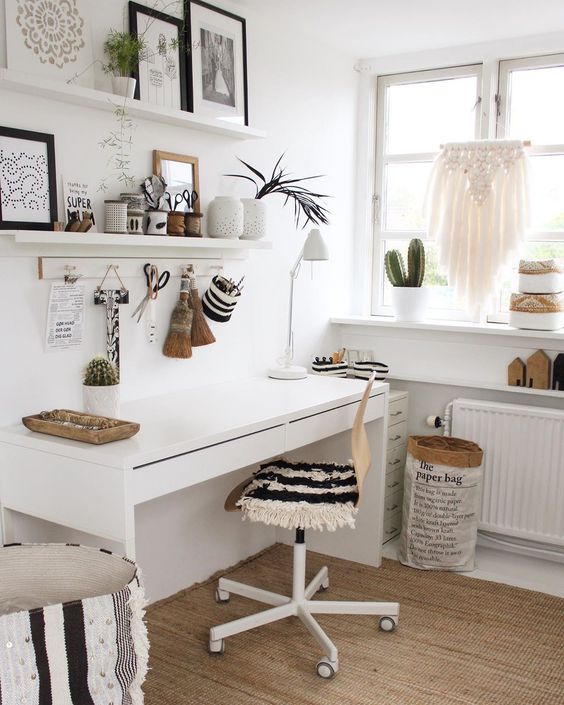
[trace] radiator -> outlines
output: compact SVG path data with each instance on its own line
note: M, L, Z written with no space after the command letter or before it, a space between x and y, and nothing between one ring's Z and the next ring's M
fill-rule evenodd
M461 399L455 399L452 408L452 435L474 441L484 450L484 475L481 514L479 528L484 531L556 546L564 546L564 411L530 406Z

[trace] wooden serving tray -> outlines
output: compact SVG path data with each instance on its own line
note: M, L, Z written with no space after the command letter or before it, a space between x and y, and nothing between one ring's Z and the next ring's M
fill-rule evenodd
M140 430L140 424L138 423L115 419L110 420L117 422L115 426L101 429L87 428L82 428L78 425L68 425L63 423L42 418L41 414L22 417L22 422L26 428L33 431L93 444L103 444L132 437ZM86 416L105 420L109 418L65 409L61 409L60 411L80 416Z

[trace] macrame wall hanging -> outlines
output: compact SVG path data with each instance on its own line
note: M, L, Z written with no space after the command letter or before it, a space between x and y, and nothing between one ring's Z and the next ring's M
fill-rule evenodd
M490 298L498 287L503 268L518 260L518 248L524 240L529 219L528 161L521 141L483 141L446 144L434 163L427 191L426 205L429 237L437 242L440 269L447 274L450 285L454 287L457 303L477 318L484 312Z

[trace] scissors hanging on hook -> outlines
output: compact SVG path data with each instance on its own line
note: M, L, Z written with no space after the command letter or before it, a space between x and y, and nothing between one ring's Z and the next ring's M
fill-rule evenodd
M158 267L147 262L143 267L147 284L147 291L144 297L132 314L132 318L138 314L137 321L139 323L149 303L156 300L158 296L158 292L164 288L170 279L170 272L166 270L159 276Z

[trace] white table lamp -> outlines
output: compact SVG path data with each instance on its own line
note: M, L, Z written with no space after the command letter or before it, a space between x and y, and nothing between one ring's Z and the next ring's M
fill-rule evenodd
M292 328L294 283L299 273L302 261L324 261L329 259L328 249L318 229L312 229L309 233L302 249L295 264L290 272L290 298L287 342L283 357L279 359L277 367L269 369L268 376L272 378L292 380L305 378L307 374L307 368L300 366L292 365L293 353L293 332Z

